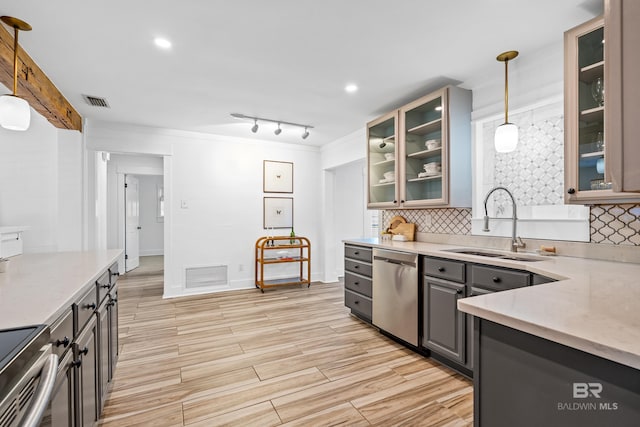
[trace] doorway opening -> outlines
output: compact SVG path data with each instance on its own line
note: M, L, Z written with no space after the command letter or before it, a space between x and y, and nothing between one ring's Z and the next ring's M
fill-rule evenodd
M150 268L156 270L158 265L163 264L164 248L164 184L162 175L152 175L124 174L124 223L125 273L143 266L145 271Z

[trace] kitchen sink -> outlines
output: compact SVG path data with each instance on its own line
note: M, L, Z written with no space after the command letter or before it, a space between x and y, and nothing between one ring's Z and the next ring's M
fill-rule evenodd
M452 252L470 255L488 257L509 260L528 262L532 262L541 261L545 258L534 257L532 256L512 254L487 251L476 249L466 249L454 249L442 250L448 252Z

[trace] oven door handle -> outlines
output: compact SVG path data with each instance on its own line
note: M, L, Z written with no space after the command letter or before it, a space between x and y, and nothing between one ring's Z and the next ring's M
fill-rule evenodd
M39 385L34 396L33 401L23 419L21 426L29 427L38 426L45 411L49 403L56 379L59 359L57 354L49 354L46 358L42 367Z

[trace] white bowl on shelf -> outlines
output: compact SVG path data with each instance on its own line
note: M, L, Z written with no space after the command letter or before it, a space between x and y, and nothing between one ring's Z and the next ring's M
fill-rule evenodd
M393 153L385 153L384 156L385 160L394 160L395 158L395 154Z
M426 141L425 142L425 146L427 149L428 150L433 150L441 147L441 141L439 140L431 139Z
M383 175L386 180L393 180L395 176L395 172L393 171L388 171L390 172L385 172Z

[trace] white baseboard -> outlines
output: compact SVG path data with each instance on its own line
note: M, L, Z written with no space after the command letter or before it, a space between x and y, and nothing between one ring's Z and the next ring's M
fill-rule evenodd
M140 250L139 252L139 256L153 256L164 255L164 250L162 249L151 249L147 250Z

